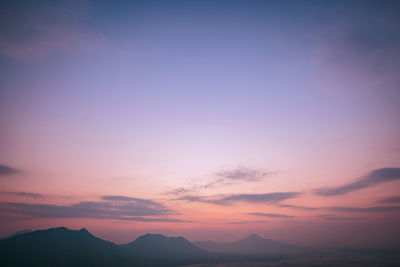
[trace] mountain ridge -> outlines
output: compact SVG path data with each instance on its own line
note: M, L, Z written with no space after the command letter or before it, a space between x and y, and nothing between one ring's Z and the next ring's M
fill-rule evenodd
M2 237L0 237L0 240L4 240L18 235L32 232L34 230L30 229L25 229L23 230L17 231L6 235Z
M73 266L94 266L101 267L110 266L117 267L140 266L150 267L163 266L204 266L194 264L202 264L206 266L217 266L221 263L228 267L230 262L235 266L259 266L251 264L257 261L262 262L263 266L306 266L321 264L321 259L333 266L343 266L344 262L351 264L355 262L360 266L364 266L372 260L371 255L378 266L396 266L400 261L399 250L339 250L315 249L309 250L281 243L277 241L265 238L252 234L240 240L230 243L220 243L209 241L195 242L191 243L182 236L170 237L159 234L147 233L126 244L117 244L104 240L93 235L85 228L78 230L71 230L65 227L56 227L17 235L0 241L0 266L4 267L25 266L56 266L60 267ZM247 262L251 265L234 265L242 262ZM218 246L215 248L210 250L210 246ZM292 265L296 263L301 265Z
M140 236L135 240L126 244L120 246L131 253L137 257L143 258L150 257L160 259L174 259L178 258L182 259L195 258L203 258L208 257L209 253L199 248L181 236L175 237L169 237L159 234L155 234L147 233L147 234Z
M159 234L146 234L139 237L135 240L123 245L119 245L112 242L101 239L93 235L85 228L78 230L71 230L65 227L56 227L17 235L0 241L0 266L117 266L175 266L198 261L208 261L211 255L191 243L181 236L177 237L169 237ZM24 258L19 256L24 254Z

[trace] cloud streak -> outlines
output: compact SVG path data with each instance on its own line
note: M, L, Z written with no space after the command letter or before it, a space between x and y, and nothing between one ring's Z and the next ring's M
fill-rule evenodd
M400 196L393 196L395 197L390 197L382 199L378 201L377 202L377 203L388 204L400 204Z
M325 207L305 207L292 205L288 205L278 204L279 207L284 207L293 209L297 209L310 211L319 210L326 210L338 212L372 212L370 213L377 212L390 212L400 210L400 206L383 206L361 207L343 207L339 206ZM395 204L400 203L400 198L396 197L397 198L393 198L387 199L387 202L378 202L381 203L388 203Z
M299 210L307 210L305 211L317 210L321 208L314 207L310 207L294 205L286 204L278 204L279 207L286 208L294 209Z
M21 171L18 171L18 170L8 166L4 165L1 165L0 163L0 176L5 176L19 173Z
M264 223L267 221L259 220L253 220L249 221L237 221L229 222L229 224L238 225L245 224L260 223Z
M184 187L178 187L168 191L164 194L171 195L179 195L191 193L198 192L208 189L222 186L227 185L231 185L240 182L257 182L270 176L276 172L259 170L245 167L239 167L235 169L218 172L213 174L213 180L200 184L195 184L190 186Z
M323 214L321 215L317 215L313 217L318 219L325 220L342 221L351 221L365 219L364 217L349 217L337 216L329 214Z
M238 181L245 181L250 182L259 181L273 174L273 172L263 171L244 167L240 167L233 170L230 170L221 172L217 172L215 175L222 178Z
M329 210L339 212L368 212L366 213L373 212L387 212L398 211L400 210L400 206L375 206L371 207L332 207L326 208Z
M209 203L219 205L231 205L236 202L259 203L277 203L284 200L295 198L302 194L298 192L274 192L276 193L254 194L238 194L219 196L221 195L211 196L199 196L187 195L174 200L184 200L192 202L198 202Z
M400 180L400 168L382 168L373 171L355 181L338 187L322 188L314 190L314 193L321 196L330 196L341 195L360 190L380 184L396 180Z
M45 197L41 194L28 192L10 192L8 193L16 196L18 196L25 197L35 199L41 199Z
M248 213L248 215L259 216L273 218L295 218L296 216L285 215L283 214L266 213L265 213L256 212L252 213Z
M5 212L10 212L20 214L32 218L84 218L107 219L112 219L128 221L157 222L189 222L183 220L167 217L169 215L175 214L175 212L169 209L162 204L151 200L118 196L106 196L101 199L106 201L84 201L69 205L37 204L13 202L3 203L0 204L0 211Z

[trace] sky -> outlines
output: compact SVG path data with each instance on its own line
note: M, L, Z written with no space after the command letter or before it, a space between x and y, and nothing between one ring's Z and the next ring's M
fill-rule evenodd
M400 5L397 1L83 1L0 1L0 236L24 229L40 229L61 226L77 229L84 227L97 236L119 243L128 242L147 232L185 237L189 240L234 241L252 233L293 244L312 246L386 247L400 244L400 104Z

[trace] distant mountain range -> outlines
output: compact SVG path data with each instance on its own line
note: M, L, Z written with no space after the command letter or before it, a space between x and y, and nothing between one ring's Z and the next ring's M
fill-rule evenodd
M228 253L251 254L272 253L280 253L289 247L273 240L264 239L253 234L247 238L231 244L225 243L216 243L209 241L192 243L182 237L167 237L160 234L146 234L127 244L119 245L95 237L84 228L80 230L70 230L64 227L44 230L20 232L0 241L0 266L122 266L176 266L194 263L209 263L227 260L237 260L238 257Z
M167 237L160 234L152 234L148 233L125 245L120 246L130 252L133 256L137 257L148 258L171 259L182 259L205 258L210 255L210 254L199 248L194 245L182 237Z
M129 258L122 253L118 246L110 242L98 238L89 233L86 229L76 230L70 230L64 227L41 230L28 233L20 234L4 240L0 240L0 266L113 266L115 262L118 266L129 266Z
M83 266L109 266L113 267L144 266L148 267L155 266L165 267L170 266L186 266L191 265L198 266L288 266L400 266L400 250L382 250L342 249L338 250L316 249L304 249L282 243L255 235L251 235L241 240L231 243L219 243L210 241L196 242L192 243L182 237L168 237L158 234L146 234L127 244L120 245L95 237L84 228L80 230L70 230L64 227L45 230L31 231L22 231L9 236L5 239L0 239L0 267L25 266L53 266L57 267L72 266L76 267Z

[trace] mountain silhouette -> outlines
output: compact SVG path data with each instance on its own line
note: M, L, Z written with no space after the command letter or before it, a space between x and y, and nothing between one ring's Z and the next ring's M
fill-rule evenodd
M105 266L120 267L136 266L151 267L183 266L197 264L196 266L215 266L219 264L223 266L356 266L400 266L400 256L399 250L365 250L361 249L355 250L344 249L340 250L315 249L309 250L281 243L270 239L266 239L256 235L252 235L232 243L220 243L209 241L191 243L183 237L167 237L160 234L146 234L139 237L134 241L123 245L119 245L95 237L84 228L80 230L70 230L64 227L58 227L45 230L40 230L27 233L21 233L0 241L0 267L45 266L55 266L59 267L70 266L86 266L101 267ZM235 265L248 262L250 265ZM254 261L260 264L253 265Z
M76 230L70 230L64 227L59 227L46 230L40 230L15 236L4 240L0 240L0 266L111 266L115 265L124 266L129 266L130 261L120 250L117 245L98 238L89 233L86 229Z
M134 241L121 246L125 252L134 257L136 261L139 265L146 264L151 264L155 266L179 266L193 263L208 262L214 257L212 253L203 250L195 246L184 238L182 237L169 237L159 234L151 234L149 233L139 237Z
M24 230L18 231L7 235L0 238L0 240L3 239L7 239L18 235L28 233L33 231L30 229L26 229Z
M245 238L232 243L221 243L210 241L205 241L193 242L197 247L201 248L206 251L213 252L226 253L249 254L268 254L287 253L295 251L297 247L290 245L284 244L274 240L266 239L254 234L252 234Z
M148 234L141 236L134 241L124 245L118 245L108 241L103 240L94 236L84 228L80 230L70 230L64 227L59 227L46 230L40 230L14 236L0 241L0 266L117 266L175 266L199 262L207 262L213 255L197 247L182 237L168 237L158 234Z
M231 243L218 243L210 241L192 243L182 237L169 237L158 234L146 234L139 237L134 241L123 245L119 245L95 237L84 228L80 230L70 230L64 227L45 229L16 235L0 241L0 267L45 266L55 266L59 267L70 266L86 266L101 267L105 266L120 267L136 266L151 267L184 266L188 265L205 266L222 264L225 266L276 266L399 266L400 261L399 250L325 250L306 250L255 235L251 235L241 240ZM245 263L247 262L251 265L234 265L238 263ZM259 262L261 265L253 265L253 262ZM371 260L376 265L371 265Z
M140 257L147 257L163 259L174 259L191 258L195 257L200 258L204 257L208 255L208 253L199 248L195 246L184 238L180 236L178 237L167 237L163 235L159 234L151 234L149 233L144 235L137 238L136 240L125 245L122 247L132 252L135 256Z

